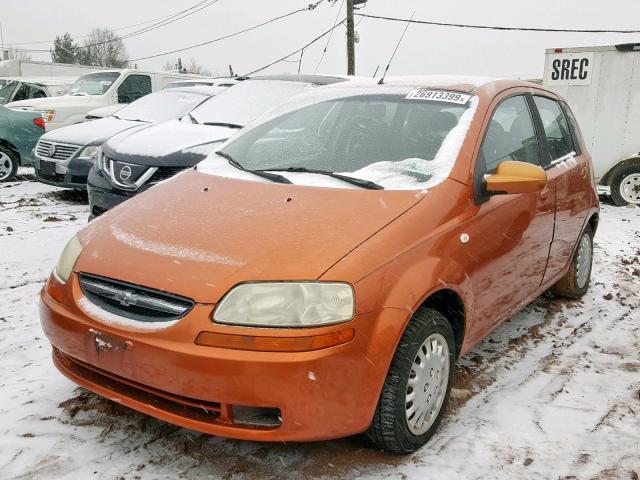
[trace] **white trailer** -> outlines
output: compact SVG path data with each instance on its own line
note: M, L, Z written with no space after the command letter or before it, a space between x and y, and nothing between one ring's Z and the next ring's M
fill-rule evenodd
M640 44L624 44L613 46L547 49L543 85L566 99L574 113L582 130L588 149L593 158L596 179L600 193L609 194L616 205L635 204L640 205Z
M101 69L101 67L89 66L73 64L67 64L14 59L0 61L0 77L39 77L50 78L71 77L74 79L87 73Z

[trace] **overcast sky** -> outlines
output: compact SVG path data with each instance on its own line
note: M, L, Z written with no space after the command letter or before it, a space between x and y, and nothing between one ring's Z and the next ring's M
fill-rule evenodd
M391 74L420 74L439 73L472 74L532 78L541 76L544 62L544 48L640 42L640 34L588 34L509 32L412 25L392 65ZM608 29L640 29L640 0L538 0L534 1L456 0L437 2L422 0L370 0L361 11L368 14L409 17L415 9L415 19L445 22L556 28ZM196 4L198 0L111 0L104 2L81 0L1 0L0 18L6 43L50 40L65 32L79 37L95 27L109 27L115 29L171 14ZM160 69L165 62L180 56L185 60L194 57L213 72L225 73L231 63L236 73L245 73L267 64L300 47L332 26L341 3L326 0L313 12L304 12L243 35L181 53L138 62L139 68ZM307 5L312 0L219 0L217 4L170 25L125 41L129 56L133 59L206 41L256 24ZM403 24L365 18L357 19L360 42L357 46L357 74L372 75L378 66L384 68L403 29ZM346 73L345 30L341 27L335 31L326 56L318 71L326 73ZM326 42L326 38L305 51L302 66L303 72L314 72ZM265 73L292 72L297 71L297 63L280 63ZM19 45L34 49L50 48L51 44ZM49 54L32 53L33 59L50 60ZM123 35L140 28L118 30Z

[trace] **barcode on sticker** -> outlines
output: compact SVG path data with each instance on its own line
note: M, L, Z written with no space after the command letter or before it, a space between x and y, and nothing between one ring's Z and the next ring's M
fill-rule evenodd
M449 91L433 90L426 90L420 89L411 91L405 98L408 99L413 99L435 101L460 104L466 104L473 95Z

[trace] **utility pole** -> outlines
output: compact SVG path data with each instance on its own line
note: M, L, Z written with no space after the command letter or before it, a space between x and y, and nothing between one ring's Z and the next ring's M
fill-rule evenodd
M0 60L6 60L5 56L4 41L2 25L0 22L0 39L1 45L0 56Z
M347 75L355 75L355 37L354 14L354 0L347 0L347 16L346 14L347 22Z

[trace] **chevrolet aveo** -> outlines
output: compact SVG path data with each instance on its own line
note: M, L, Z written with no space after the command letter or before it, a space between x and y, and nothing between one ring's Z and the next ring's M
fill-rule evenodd
M389 79L382 85L352 82L313 90L273 110L231 139L201 163L109 212L71 238L41 294L41 318L57 368L74 382L105 397L155 417L201 432L242 439L272 441L314 441L361 433L376 446L393 453L414 452L433 435L445 411L454 377L454 362L501 323L548 289L560 296L577 299L588 289L599 207L590 159L571 111L557 95L525 82L472 78L421 77Z

